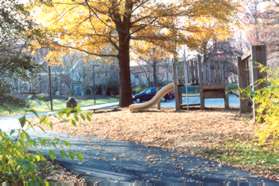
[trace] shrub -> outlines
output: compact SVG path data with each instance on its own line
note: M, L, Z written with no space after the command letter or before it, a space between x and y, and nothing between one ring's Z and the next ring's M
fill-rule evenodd
M1 104L3 104L9 106L13 106L24 107L28 106L28 102L26 100L18 98L13 96L7 95L1 96L0 94L0 100Z
M32 146L33 141L29 138L28 134L23 131L19 133L17 140L13 139L10 135L0 130L0 183L5 181L12 182L26 181L33 180L33 181L37 180L37 176L39 171L38 163L47 160L40 154L34 154L28 153L27 149Z
M0 78L0 96L3 96L9 93L10 93L10 86L6 80L2 78Z
M263 69L268 72L268 77L267 82L263 82L264 80L260 80L254 85L257 86L263 83L267 83L267 85L263 88L256 90L252 97L256 105L256 118L258 122L263 123L257 132L257 135L259 139L260 144L269 144L276 148L279 147L279 75L278 70Z
M5 182L12 183L35 182L41 182L40 173L41 164L46 163L47 160L42 152L34 151L34 149L44 147L48 147L47 155L50 160L54 160L56 157L58 151L62 158L78 159L82 160L82 155L78 152L66 150L69 146L69 142L61 140L57 138L33 138L28 134L27 130L36 127L40 127L42 124L47 126L52 127L52 122L48 116L39 116L35 111L31 111L37 116L37 122L34 122L34 117L31 122L31 120L29 120L24 116L19 119L22 129L14 130L8 133L0 130L0 183ZM58 113L57 118L61 120L66 121L73 125L77 125L79 121L87 120L91 120L90 113L86 113L80 112L80 108L75 108L73 109L66 109ZM52 150L57 148L57 151Z
M226 89L229 91L233 91L238 90L238 84L236 83L231 83L227 85Z

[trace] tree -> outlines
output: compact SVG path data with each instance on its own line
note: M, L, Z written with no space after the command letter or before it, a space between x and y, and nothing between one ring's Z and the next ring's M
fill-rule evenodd
M140 41L144 44L152 44L160 47L167 51L174 51L173 43L178 44L187 44L199 26L197 18L203 17L208 19L212 18L226 22L229 21L234 9L229 0L187 0L176 2L169 1L141 0L97 0L93 1L85 0L57 0L39 1L33 5L33 15L37 18L37 23L40 24L45 31L47 40L39 42L53 49L53 53L48 55L54 57L58 56L61 51L70 50L78 50L93 56L104 57L115 57L118 59L120 70L119 74L120 78L120 107L128 106L131 102L131 98L130 59L131 49L136 41ZM196 24L190 24L191 21Z
M28 12L24 10L24 5L20 4L15 0L0 0L0 23L1 21L0 30L0 88L0 95L2 91L2 94L7 85L10 84L10 78L15 77L27 78L31 74L37 69L38 65L32 61L32 57L29 52L28 48L31 41L36 35L36 31L33 27L33 23L28 16Z
M143 45L142 43L135 43L133 47L133 52L135 60L140 59L140 61L139 65L142 65L143 72L145 73L148 83L149 81L149 86L159 87L158 86L158 79L157 75L158 71L157 63L160 62L165 61L170 58L168 57L172 54L171 53L155 45L151 44L147 45ZM152 69L152 78L149 77L149 69Z
M235 19L228 23L226 20L223 21L219 19L212 19L208 20L207 18L201 17L202 18L197 18L197 22L198 21L200 25L197 29L196 32L199 34L195 34L187 45L190 49L195 50L205 57L203 59L207 59L208 56L211 48L215 46L213 45L218 42L222 42L227 41L231 37L233 30L233 26L236 26Z
M241 19L245 29L247 38L248 39L248 43L253 45L258 44L263 44L267 45L268 51L268 57L270 65L276 65L276 60L279 55L279 30L278 32L279 25L278 21L279 17L279 5L278 1L274 0L256 0L250 1L246 0L245 3L245 9L241 13Z

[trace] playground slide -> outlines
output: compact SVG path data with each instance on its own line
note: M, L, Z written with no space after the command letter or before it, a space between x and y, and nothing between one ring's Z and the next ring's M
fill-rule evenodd
M159 103L161 99L162 98L167 94L172 91L173 91L175 87L174 83L169 83L158 91L154 97L150 100L146 102L137 104L133 104L129 106L130 111L132 112L136 112L144 110L153 106Z

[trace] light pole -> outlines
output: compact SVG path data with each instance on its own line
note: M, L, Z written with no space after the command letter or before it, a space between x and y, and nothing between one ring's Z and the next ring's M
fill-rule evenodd
M52 112L53 110L53 104L52 89L51 74L51 68L52 67L48 66L48 70L49 84L49 92L50 106Z
M92 77L93 81L93 95L94 105L96 105L96 80L95 71L95 67L99 66L98 65L94 65L94 63L93 63L92 67L93 75L93 79Z
M153 65L152 63L153 69L153 86L157 88L157 73L156 75L157 71L156 56L155 50L157 49L153 48L152 50L153 60Z
M188 90L188 85L189 79L188 75L189 77L188 70L189 70L188 65L186 53L186 49L184 49L184 55L183 53L184 61L184 78L185 82L184 86L186 91L186 98L187 110L189 110L189 105Z

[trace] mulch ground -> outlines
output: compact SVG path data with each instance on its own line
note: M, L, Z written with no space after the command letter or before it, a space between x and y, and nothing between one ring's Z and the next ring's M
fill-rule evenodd
M72 127L63 123L56 122L53 129L55 131L66 132L71 135L88 136L96 136L100 138L105 138L117 140L132 141L148 145L149 146L154 146L177 150L194 154L198 150L211 147L230 139L248 139L252 136L255 126L242 118L241 118L237 112L230 111L226 112L222 111L189 111L175 112L171 110L152 111L136 113L132 113L127 109L122 109L124 110L113 112L93 113L92 121L89 123L86 122L82 123L76 127Z

